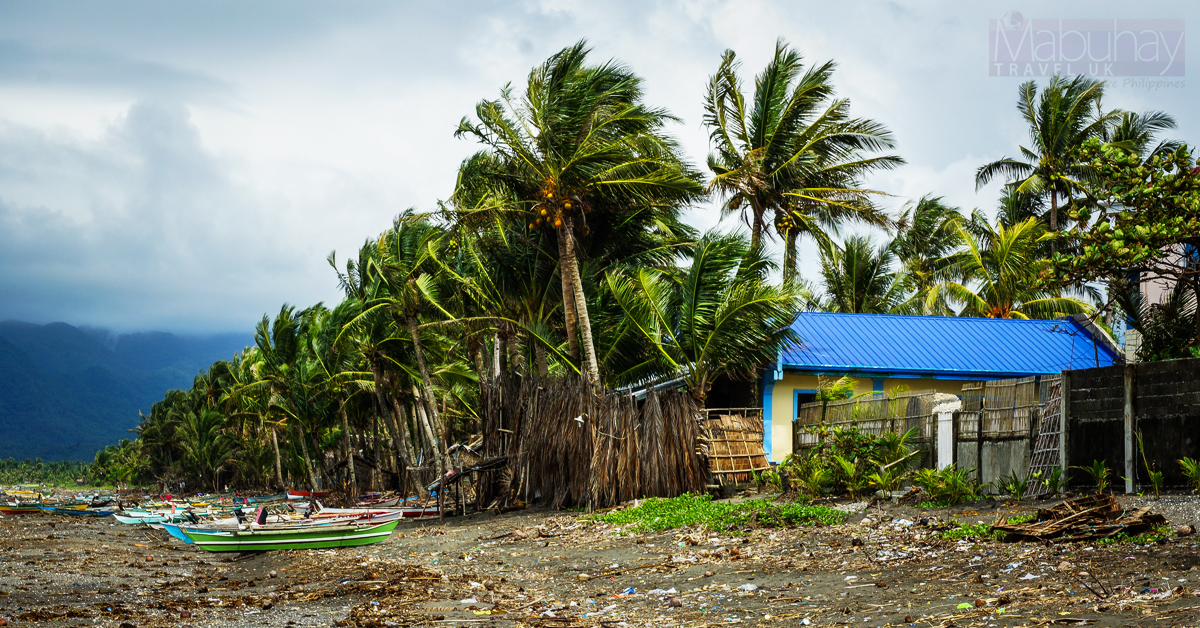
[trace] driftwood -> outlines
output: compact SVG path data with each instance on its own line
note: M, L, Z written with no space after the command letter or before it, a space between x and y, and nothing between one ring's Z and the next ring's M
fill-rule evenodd
M1165 524L1166 520L1162 515L1149 513L1150 507L1141 508L1131 512L1123 509L1112 495L1093 495L1062 502L1048 509L1039 509L1034 520L1018 524L1005 524L1003 517L991 526L995 530L1004 531L1017 540L1055 541L1060 542L1081 541L1106 538L1121 534L1134 535L1150 531L1156 526Z

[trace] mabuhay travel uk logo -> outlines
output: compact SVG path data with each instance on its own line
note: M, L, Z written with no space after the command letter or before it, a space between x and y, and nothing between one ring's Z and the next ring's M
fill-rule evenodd
M1034 77L1060 75L1066 76L1085 75L1099 78L1114 77L1183 77L1185 73L1185 32L1183 19L1030 19L1015 11L1010 11L1002 19L989 19L989 75L994 76Z

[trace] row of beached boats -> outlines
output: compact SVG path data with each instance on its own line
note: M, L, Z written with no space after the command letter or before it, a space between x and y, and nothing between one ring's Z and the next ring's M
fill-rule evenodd
M144 524L163 530L176 539L209 551L242 552L287 549L317 549L363 545L380 542L388 538L403 518L438 516L437 506L406 505L401 498L361 500L355 508L323 508L319 500L324 494L289 490L286 494L253 498L236 497L237 503L189 502L170 501L148 504L138 508L122 508L108 504L96 505L95 501L50 505L14 502L0 504L0 514L15 515L44 511L73 516L113 517L117 522L130 525Z

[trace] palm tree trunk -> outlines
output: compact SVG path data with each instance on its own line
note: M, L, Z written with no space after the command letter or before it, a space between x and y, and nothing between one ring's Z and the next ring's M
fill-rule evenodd
M503 350L503 337L497 332L494 336L494 340L492 362L492 378L498 378L502 372L501 357Z
M421 397L424 401L424 405L428 414L428 422L439 425L441 421L436 407L436 403L432 388L432 384L419 335L416 318L409 315L407 319L408 328L414 345L414 349L422 381ZM433 448L440 461L444 454L431 428L429 434Z
M413 465L416 458L416 454L412 449L411 445L412 441L410 435L408 427L408 419L403 406L392 396L393 401L398 431L402 440L400 445L405 455L405 468L406 478L412 476L412 472L407 469ZM427 495L423 485L417 477L412 477L416 493L420 498L424 499Z
M573 359L578 362L580 358L580 352L578 336L578 321L576 307L574 302L570 268L567 261L569 256L568 249L569 233L565 227L558 227L557 236L560 259L559 260L559 273L562 286L562 295L564 307L564 318L570 353Z
M285 488L281 468L281 459L277 435L277 430L273 427L270 428L274 453L274 457L276 480L280 489Z
M381 482L381 472L380 468L382 459L381 443L379 433L379 415L377 415L371 420L372 430L372 442L374 465L372 472L371 487L373 491L379 489Z
M797 250L798 230L794 229L789 229L786 235L786 239L784 255L783 276L783 283L788 286L795 281L797 274Z
M439 520L444 517L443 508L445 489L446 470L447 462L443 452L425 410L427 408L434 408L435 403L430 399L426 399L424 404L419 403L416 407L427 436L433 449L434 454L438 460L439 478L438 492Z
M354 450L351 444L351 438L349 428L348 419L343 400L343 405L341 409L341 424L343 431L344 438L343 440L344 456L348 466L348 470L351 489L356 496L359 492L358 489L354 456Z
M302 452L308 473L309 477L310 490L317 490L317 485L315 479L315 474L312 461L309 455L305 437L303 433L298 433L298 439L301 446Z
M544 379L548 377L548 366L546 352L544 346L537 342L533 342L535 353L538 372L539 376Z
M565 249L567 256L565 260L570 276L571 289L574 299L581 337L581 343L586 363L586 372L589 379L596 384L600 381L594 343L586 301L579 273L577 257L574 242L573 221L570 216L564 216L563 230L566 243ZM564 304L568 299L564 295Z
M1051 232L1057 233L1058 229L1058 211L1057 192L1052 189L1050 195L1051 204L1050 217L1050 228ZM1057 253L1057 239L1050 241L1051 247L1051 254Z
M752 220L751 247L756 247L760 244L764 228L763 214L764 210L753 196L748 196L747 199L750 204L753 216Z

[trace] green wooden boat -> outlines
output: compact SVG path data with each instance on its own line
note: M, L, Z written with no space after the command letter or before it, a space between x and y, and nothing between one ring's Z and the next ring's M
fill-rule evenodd
M239 530L203 531L182 530L191 538L194 544L208 551L233 551L240 552L294 549L318 549L364 545L382 542L390 536L400 520L393 520L384 523L371 525L354 523L341 525L293 527L276 529L264 528Z

